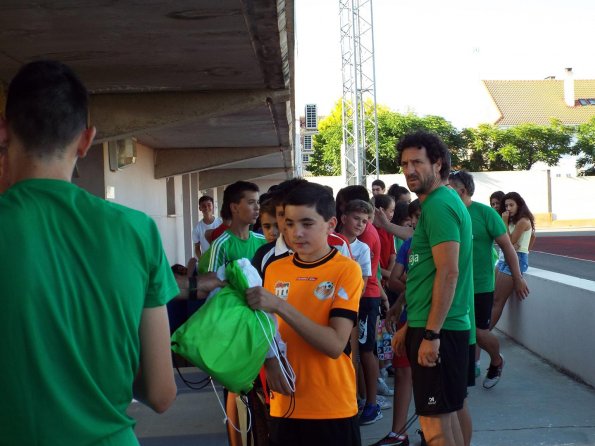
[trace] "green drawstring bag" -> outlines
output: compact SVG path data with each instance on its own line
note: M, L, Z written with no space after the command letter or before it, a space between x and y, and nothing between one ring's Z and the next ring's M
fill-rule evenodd
M230 263L226 268L226 279L228 284L212 297L180 327L173 334L171 340L171 349L185 358L234 393L245 393L252 389L253 383L263 365L269 346L269 340L273 340L275 333L275 324L264 312L252 310L246 303L245 292L250 286L241 266L252 268L247 260L242 259Z

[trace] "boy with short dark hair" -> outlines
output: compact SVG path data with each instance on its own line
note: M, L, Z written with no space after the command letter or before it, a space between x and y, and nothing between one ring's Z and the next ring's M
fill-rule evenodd
M270 242L260 248L256 253L251 264L259 271L261 277L264 277L265 270L270 263L278 259L291 255L294 251L290 240L287 240L284 235L285 230L284 207L285 197L295 189L301 185L308 184L307 180L300 178L295 178L282 182L277 187L271 194L271 203L275 208L275 213L279 234L276 242ZM342 254L348 257L352 257L348 242L339 234L332 232L327 236L327 241L330 246L334 247ZM325 192L332 196L331 191L325 185Z
M342 223L342 228L341 233L349 241L353 259L360 265L364 282L364 286L372 272L370 254L370 249L366 244L357 239L363 232L367 224L371 219L374 211L372 205L366 201L356 199L348 202L341 217Z
M207 195L204 195L200 197L198 204L203 217L195 226L192 232L192 237L195 249L195 256L198 260L210 247L210 242L206 239L205 234L207 230L211 230L218 227L222 223L222 219L219 217L215 217L214 212L214 201L212 197Z
M40 60L22 66L10 84L6 97L6 125L0 116L0 146L5 146L10 164L8 175L1 174L10 188L0 195L0 214L3 218L0 234L0 328L4 341L0 347L0 370L4 371L0 388L0 428L2 444L37 444L48 443L70 446L89 444L137 445L133 421L125 411L133 397L161 414L174 402L176 391L171 358L169 324L165 304L178 294L179 290L163 249L157 225L148 215L93 195L70 182L76 161L88 153L95 135L95 128L88 123L88 91L71 69L60 62ZM35 265L37 275L23 265Z
M385 194L386 187L385 183L381 180L377 179L372 182L372 192L374 196L382 194Z
M370 247L370 253L372 273L368 280L360 302L358 318L358 336L360 356L366 391L366 401L359 421L362 425L371 424L382 418L381 408L378 403L377 396L379 371L378 360L374 353L376 346L376 324L380 311L380 305L383 300L381 288L377 276L379 265L381 246L377 231L371 222L367 222L364 232L357 238ZM337 213L343 214L347 203L355 198L370 202L367 189L360 185L351 185L340 190L337 196Z
M266 239L267 243L275 242L280 234L276 217L276 211L274 203L271 197L265 202L261 204L260 213L260 222L262 233Z
M221 214L231 216L231 225L221 236L214 240L209 249L200 259L198 269L201 274L210 271L216 272L220 267L230 261L245 258L251 260L258 248L266 243L264 236L250 231L250 226L255 223L259 215L259 189L256 184L244 181L238 181L226 187L224 191L222 210Z
M287 357L297 376L294 395L285 387L269 383L273 393L271 400L271 424L270 441L272 446L280 445L339 444L348 446L361 444L357 415L355 373L347 347L351 331L355 324L363 282L359 266L351 259L341 255L328 244L327 237L334 229L336 221L333 197L320 184L308 183L293 190L285 199L285 233L295 250L295 254L275 261L268 266L263 287L255 287L248 290L245 297L252 308L275 313L279 320L279 329L284 340L288 341Z

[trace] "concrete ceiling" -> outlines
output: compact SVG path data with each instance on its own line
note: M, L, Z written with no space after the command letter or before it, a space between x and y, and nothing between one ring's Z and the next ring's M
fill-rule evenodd
M1 0L0 5L0 82L8 83L22 64L39 59L59 59L75 69L91 92L91 119L98 129L98 142L133 136L145 145L156 149L155 178L209 169L225 170L240 169L245 173L261 168L271 175L277 169L282 179L292 172L293 111L294 85L293 73L294 53L293 0L197 0L191 1L117 0Z

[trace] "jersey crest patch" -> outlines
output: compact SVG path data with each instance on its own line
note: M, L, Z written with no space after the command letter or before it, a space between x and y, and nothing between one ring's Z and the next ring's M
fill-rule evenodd
M279 281L275 283L275 295L279 298L284 299L282 300L287 300L290 283L288 282L283 282Z
M314 295L320 300L325 300L331 298L333 295L335 286L331 281L326 281L321 283L316 287L314 291Z

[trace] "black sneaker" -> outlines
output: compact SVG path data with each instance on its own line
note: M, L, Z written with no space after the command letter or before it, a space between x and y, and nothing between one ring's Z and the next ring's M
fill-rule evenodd
M503 357L500 354L501 361L500 365L496 366L490 365L487 372L485 379L484 377L483 386L484 388L489 389L495 386L499 382L505 362Z
M377 442L369 446L409 446L409 440L407 436L403 436L391 435L389 434Z

